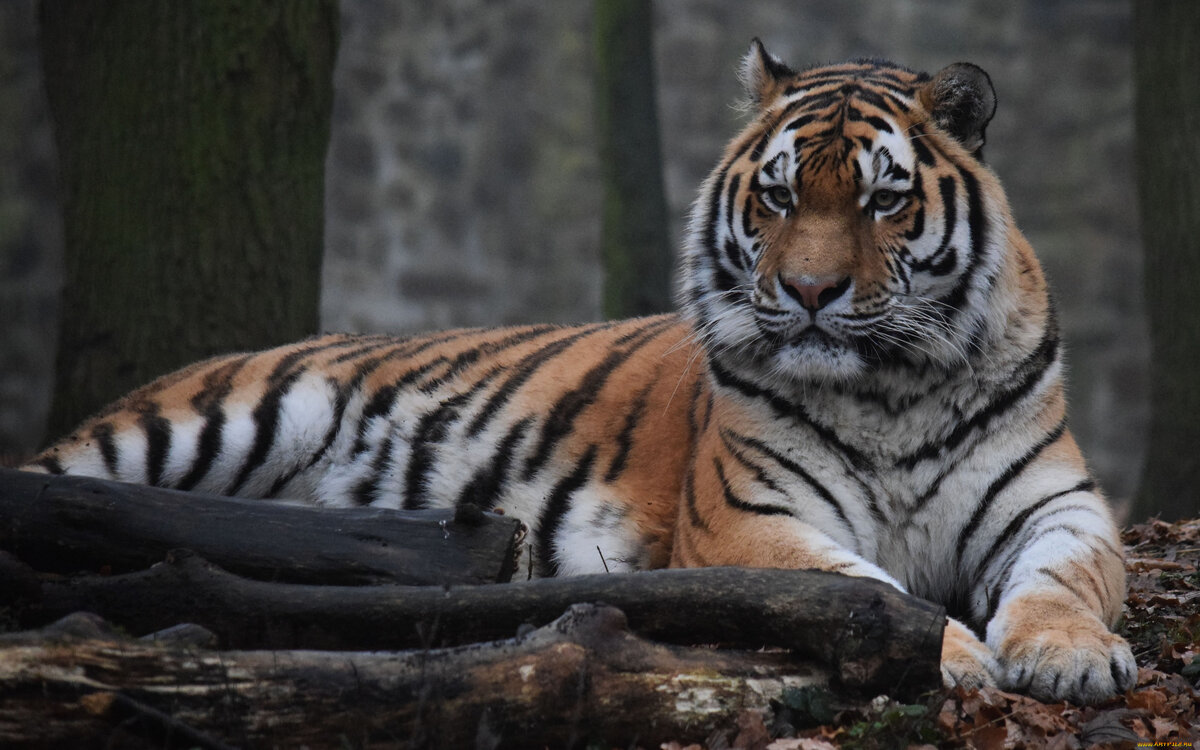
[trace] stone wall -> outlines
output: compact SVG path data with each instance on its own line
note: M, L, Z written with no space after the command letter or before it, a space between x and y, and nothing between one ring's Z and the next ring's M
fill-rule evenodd
M328 163L327 224L323 323L329 330L410 331L454 326L596 319L600 315L599 193L591 103L591 0L441 0L424 3L344 1L333 133ZM730 104L740 96L734 71L751 38L759 35L773 52L797 66L861 56L885 57L929 72L962 59L988 69L999 95L999 111L989 130L988 159L1008 187L1018 222L1039 252L1053 281L1071 355L1072 423L1106 488L1119 497L1135 488L1145 421L1145 338L1140 308L1141 278L1132 157L1131 5L1127 0L899 0L885 4L868 0L759 0L660 0L655 4L660 113L672 234L679 239L693 193L743 119ZM14 240L6 222L0 229L4 329L0 352L0 452L27 449L40 424L48 373L48 309L53 309L56 228L39 220L30 241ZM12 21L33 0L9 0L0 16L4 63L20 48L16 68L29 71L30 31ZM34 96L11 78L0 82L6 102L25 102L20 131L34 145L48 142ZM0 183L0 220L7 220L12 194L21 202L43 194L39 188ZM4 159L38 161L44 148L4 142ZM38 279L27 295L18 279ZM32 271L20 263L34 253Z
M570 321L599 317L598 194L590 96L590 0L484 2L460 0L414 10L415 4L346 3L333 141L329 164L329 215L324 322L333 329L410 330L539 320ZM771 51L797 66L862 56L885 57L928 72L964 59L990 71L1000 105L989 131L988 159L1008 187L1019 224L1037 249L1053 281L1070 351L1073 426L1107 488L1116 496L1134 491L1145 419L1145 339L1140 307L1140 259L1132 164L1131 7L1125 0L1057 1L928 0L882 3L860 0L789 1L661 0L656 5L656 49L666 180L675 238L697 187L743 119L730 104L741 95L733 72L751 37L760 36Z

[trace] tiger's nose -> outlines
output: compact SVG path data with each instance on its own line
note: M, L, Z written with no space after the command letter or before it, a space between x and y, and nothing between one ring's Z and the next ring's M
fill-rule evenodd
M790 279L784 278L780 279L784 291L812 314L825 307L845 294L851 283L851 278L847 276L842 278L830 277L819 278L803 277Z

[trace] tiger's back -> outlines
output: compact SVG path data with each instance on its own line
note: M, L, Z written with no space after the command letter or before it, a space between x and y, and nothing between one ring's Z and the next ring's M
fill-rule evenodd
M123 398L38 457L32 465L54 473L82 474L157 486L244 497L300 499L332 506L369 505L412 509L472 503L513 514L529 524L539 573L549 575L664 566L669 558L676 505L692 438L688 433L702 386L699 364L686 327L672 315L603 324L458 330L416 337L330 335L259 353L221 356L167 376Z

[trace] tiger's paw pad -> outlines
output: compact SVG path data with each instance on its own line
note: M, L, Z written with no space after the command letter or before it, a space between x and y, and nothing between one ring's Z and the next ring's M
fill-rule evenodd
M1125 640L1109 631L1097 621L1043 629L1025 639L1007 638L998 650L1001 667L1001 685L1006 689L1023 691L1044 702L1067 701L1078 704L1097 704L1133 687L1136 680L1137 668L1131 649Z
M943 638L943 644L941 662L941 672L944 684L948 687L960 686L967 689L995 686L997 682L995 676L999 671L999 666L990 648L982 642L965 626L952 618L947 623Z

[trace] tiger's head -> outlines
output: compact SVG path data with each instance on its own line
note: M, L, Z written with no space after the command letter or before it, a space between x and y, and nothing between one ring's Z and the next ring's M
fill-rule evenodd
M985 129L996 107L989 76L973 64L957 63L931 76L879 61L866 60L796 72L768 53L756 39L743 63L742 75L754 117L704 184L693 210L678 289L681 307L710 354L736 369L793 385L817 381L850 382L897 363L948 368L961 364L995 317L992 293L1009 241L1009 210L996 178L980 161Z

